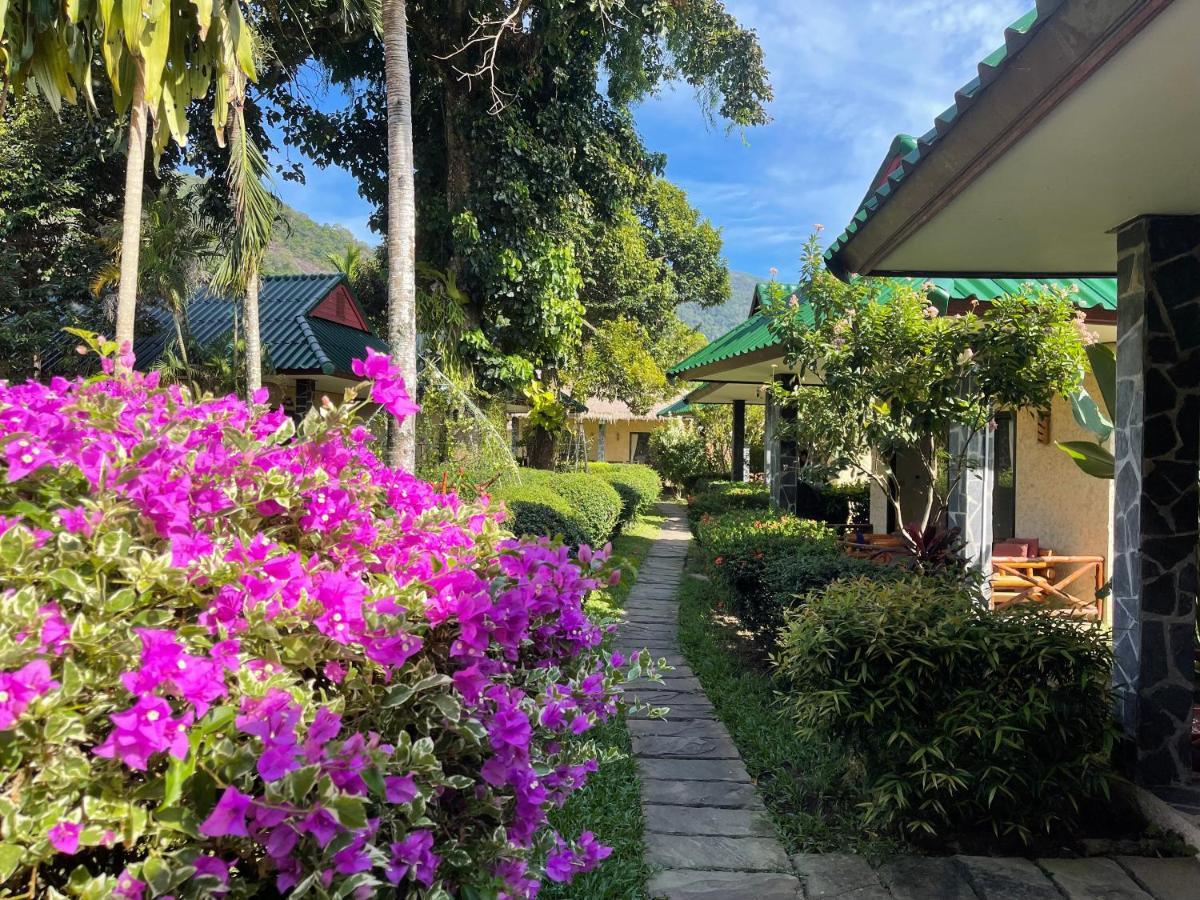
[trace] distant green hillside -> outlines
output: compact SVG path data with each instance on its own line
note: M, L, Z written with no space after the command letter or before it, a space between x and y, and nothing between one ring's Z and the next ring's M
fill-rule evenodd
M731 296L726 302L718 306L705 308L693 303L680 304L677 311L682 320L712 340L728 331L747 317L755 284L766 279L743 272L730 271Z
M342 256L348 245L357 245L367 254L374 249L359 240L347 229L338 225L318 223L304 213L285 205L283 209L283 221L275 225L275 233L264 263L264 274L308 274L331 271L333 267L329 260L330 254Z

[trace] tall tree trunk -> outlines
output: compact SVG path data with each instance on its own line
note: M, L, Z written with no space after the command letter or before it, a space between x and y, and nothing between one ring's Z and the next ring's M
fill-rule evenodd
M412 129L412 102L408 47L406 0L383 0L383 18L388 135L387 255L388 265L388 337L392 358L399 367L410 394L415 398L417 390L415 253L415 192ZM416 418L410 417L402 423L389 420L388 462L393 466L413 471L416 464Z
M138 287L143 185L147 134L147 110L144 97L144 67L141 59L134 59L135 70L128 139L118 297L115 334L116 343L123 348L127 344L132 348Z
M181 362L186 369L190 369L186 340L182 322L182 315L178 310L173 310L171 314L176 333L176 338Z
M257 264L252 262L246 276L244 304L244 314L246 381L246 396L248 400L262 385L262 360L259 318L259 296L260 278Z

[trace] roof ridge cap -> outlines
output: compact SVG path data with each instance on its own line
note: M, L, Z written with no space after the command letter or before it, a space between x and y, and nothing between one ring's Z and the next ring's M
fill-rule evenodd
M311 349L321 365L322 372L326 374L332 374L336 368L331 360L325 352L309 323L307 313L299 313L295 318Z

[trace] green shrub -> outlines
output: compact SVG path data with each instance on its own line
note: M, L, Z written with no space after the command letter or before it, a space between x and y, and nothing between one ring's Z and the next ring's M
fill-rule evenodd
M564 543L574 548L588 541L587 535L574 516L571 506L559 495L543 484L507 484L493 490L491 495L494 501L502 501L505 505L507 513L504 526L516 536L561 536Z
M662 481L659 475L652 467L638 464L617 464L602 462L589 464L589 471L607 480L621 497L623 506L621 516L622 524L652 511L662 492Z
M697 429L678 420L674 420L667 426L656 430L650 435L649 446L651 463L663 478L678 489L690 490L698 478L710 474L714 468L704 435Z
M805 601L809 593L822 590L836 580L846 578L865 578L877 582L890 582L902 577L907 573L897 568L847 556L839 550L830 550L823 546L812 548L802 546L790 551L772 552L764 562L759 590L743 598L742 602L747 608L740 614L752 627L774 634L783 623L785 612Z
M760 632L777 624L779 616L772 608L772 598L766 586L767 574L779 561L798 555L833 557L838 555L835 533L824 524L784 514L772 514L754 510L736 510L715 516L703 515L695 524L697 540L705 552L710 571L729 590L734 609L747 627Z
M770 505L770 498L766 485L759 483L724 481L709 481L702 491L698 489L689 502L689 513L694 519L705 515L715 515L737 509L768 509Z
M969 592L940 581L911 577L885 585L866 579L838 581L789 614L776 662L795 719L802 731L831 733L847 740L862 758L868 782L867 820L909 833L937 835L981 828L1028 843L1035 835L1071 830L1085 802L1107 794L1111 780L1109 760L1115 733L1111 716L1109 639L1100 628L1027 607L994 614L974 603Z
M819 493L823 506L821 517L826 522L839 524L846 523L864 524L869 521L870 509L870 496L869 485L864 484L833 484L824 486Z
M548 489L566 501L570 515L582 530L586 543L594 547L600 547L610 538L620 518L622 507L622 498L602 476L578 472L560 473L526 468L521 474L524 480Z

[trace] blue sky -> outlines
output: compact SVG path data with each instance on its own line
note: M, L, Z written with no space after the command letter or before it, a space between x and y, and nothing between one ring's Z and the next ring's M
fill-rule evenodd
M1032 6L1032 0L727 0L727 5L741 23L757 30L775 91L771 125L728 134L720 124L707 124L689 88L670 89L640 105L636 118L648 147L668 155L667 176L686 190L692 203L721 229L730 267L764 277L773 266L786 281L796 276L800 245L817 222L826 225L826 239L839 233L853 213L895 132L922 134L952 100L955 89L976 75L976 62L1003 43L1003 28ZM368 205L357 195L353 179L344 172L306 166L308 185L277 184L285 201L320 221L340 223L372 244L379 239L367 230Z

